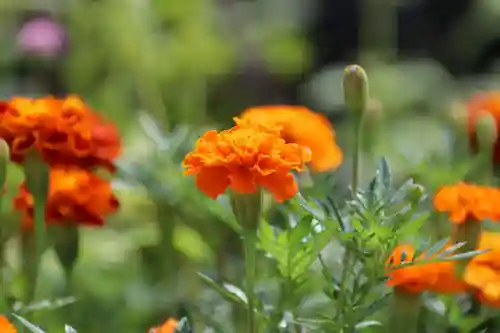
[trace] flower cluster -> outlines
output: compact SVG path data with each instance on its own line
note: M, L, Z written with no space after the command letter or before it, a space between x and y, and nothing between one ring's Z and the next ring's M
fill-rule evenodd
M61 224L74 223L83 225L98 226L103 225L106 216L115 212L119 206L118 200L112 191L111 184L107 181L87 171L73 167L53 167L50 172L49 193L46 205L45 218L47 224ZM33 226L33 197L23 182L17 195L14 199L14 207L22 213L23 217L23 227L30 228Z
M443 186L434 198L434 205L437 211L442 212L448 212L450 216L450 221L457 224L463 223L467 220L482 221L487 219L495 221L500 219L500 207L498 203L500 202L500 189L495 188L464 183L460 183L448 186Z
M100 178L93 173L96 168L102 167L112 172L116 171L114 160L119 156L121 149L121 140L115 125L104 120L78 97L71 95L65 98L59 99L51 96L39 98L16 97L9 100L0 102L0 138L9 145L11 161L22 166L27 163L26 158L27 154L37 153L50 170L49 191L45 208L46 224L66 224L103 225L105 216L116 211L119 205L117 198L113 195L109 181ZM31 229L33 224L34 199L24 182L14 200L14 207L21 212L23 229Z
M250 109L244 112L241 118L235 118L236 125L230 129L221 131L208 131L197 142L194 150L187 155L183 162L186 175L194 175L199 189L208 196L215 199L229 187L234 192L244 194L254 193L260 187L269 191L279 203L294 197L298 189L292 172L299 172L305 169L305 164L310 162L313 169L320 171L338 167L342 159L342 152L336 143L333 130L325 118L305 108L281 106L283 107L267 107Z
M22 163L26 154L34 147L38 150L45 162L51 165L76 165L86 169L102 166L114 171L113 160L117 158L121 148L120 139L116 127L112 124L105 122L77 96L70 96L63 99L57 99L53 97L46 97L37 99L21 98L14 98L0 103L0 137L9 144L11 151L11 160L17 163Z
M441 252L428 256L424 253L415 258L415 251L412 245L400 245L394 249L386 264L388 280L388 285L410 293L419 293L426 291L441 293L462 293L467 292L473 294L477 299L485 304L500 308L500 233L481 231L477 240L471 239L477 250L484 250L485 253L480 254L467 261L463 272L458 273L456 261L432 261L446 251L448 256L457 252L452 247L459 241L453 239ZM470 223L474 226L479 226L483 220L490 220L494 222L500 220L500 190L494 188L463 183L459 183L451 186L443 186L434 197L434 206L437 211L448 213L450 221L458 228L465 228L465 223ZM414 265L401 265L410 262Z

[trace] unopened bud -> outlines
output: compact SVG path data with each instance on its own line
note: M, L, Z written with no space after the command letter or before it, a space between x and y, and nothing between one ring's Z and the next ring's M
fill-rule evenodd
M488 113L483 114L477 121L475 127L476 132L478 140L480 150L486 152L490 152L492 148L498 137L496 121L492 115Z
M425 193L425 189L422 185L418 184L411 184L407 190L407 197L409 201L413 204L418 204L424 197Z
M343 86L345 103L348 109L358 115L362 115L366 108L368 97L368 78L366 73L362 67L358 65L349 65L344 69Z

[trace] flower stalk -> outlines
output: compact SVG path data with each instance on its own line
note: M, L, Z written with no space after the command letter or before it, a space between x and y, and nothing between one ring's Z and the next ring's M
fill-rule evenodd
M6 294L7 286L5 285L3 273L4 259L4 252L5 242L7 241L8 237L7 233L2 230L0 224L0 290L3 292L0 292L0 313L7 313L7 303ZM9 158L9 148L6 142L0 139L0 191L4 192L3 191L6 182L7 176L7 169ZM3 212L3 193L0 193L0 212Z
M345 68L344 72L343 83L344 97L345 103L348 109L352 114L354 119L353 124L353 134L354 146L352 159L353 163L352 176L352 181L351 185L353 196L356 196L359 180L360 156L363 120L366 113L368 96L368 79L366 73L363 68L357 65L350 65Z
M421 298L420 294L410 293L398 287L394 288L390 311L389 326L388 332L393 332L418 333L418 319L420 312L421 302Z
M42 255L45 249L46 241L45 209L49 187L49 168L41 159L36 151L31 151L26 157L24 165L25 182L27 187L33 196L34 203L33 210L34 232L27 232L24 236L23 242L25 274L27 275L27 283L26 302L32 302L36 296L36 288L39 268Z
M253 194L243 194L231 193L231 202L232 208L237 220L243 229L243 241L245 261L246 296L248 300L247 317L247 333L258 333L256 315L256 297L255 293L256 273L256 248L258 239L257 234L262 210L263 192L259 190Z
M465 244L457 250L457 254L465 253L470 252L476 250L480 237L482 228L481 227L482 223L471 218L469 218L462 223L455 226L454 232L451 240L455 243L460 243L464 242ZM472 258L467 258L456 261L456 275L459 279L462 277L467 265Z
M479 118L476 124L476 130L480 157L480 164L478 170L477 181L486 185L491 185L494 175L493 158L494 146L498 137L496 123L495 119L489 114L485 114Z
M357 65L346 66L344 71L343 86L345 103L348 109L352 114L354 119L353 124L353 134L354 146L352 158L352 176L351 187L353 199L357 196L360 173L360 159L362 136L362 130L364 115L366 114L368 94L368 78L363 68ZM340 282L340 291L337 306L337 318L343 322L344 316L345 298L348 279L348 272L352 263L351 252L346 246L344 250L342 274Z

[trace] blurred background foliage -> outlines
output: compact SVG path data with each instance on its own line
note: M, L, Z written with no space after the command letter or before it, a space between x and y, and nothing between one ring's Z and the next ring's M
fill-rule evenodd
M500 2L493 0L468 1L464 0L176 0L0 0L0 68L0 93L4 96L78 93L94 107L117 123L123 136L124 151L115 185L122 204L121 212L111 219L105 228L81 230L80 257L72 280L67 284L54 254L49 252L44 256L43 293L48 298L73 296L78 300L63 310L41 311L35 321L52 332L69 323L80 332L141 332L171 316L191 315L195 327L219 318L244 317L203 285L196 272L239 285L242 279L241 246L234 221L223 199L217 205L197 192L191 179L183 177L179 162L205 128L221 128L246 107L264 104L303 104L326 114L335 125L340 145L348 152L351 146L340 84L343 67L348 63L360 61L369 74L372 101L362 157L365 181L372 177L376 158L386 156L400 182L410 176L431 188L445 179L460 178L461 169L448 158L451 147L449 114L475 91L498 88L500 49ZM66 33L65 45L52 55L42 55L24 50L18 33L27 22L44 15L63 27ZM349 178L350 162L346 161L336 175L336 194L344 195ZM16 243L14 239L8 246L9 271L3 272L13 284L16 280ZM22 176L18 169L11 167L8 184L8 197L13 195ZM310 300L303 310L305 317L309 308L322 306L321 300ZM272 270L270 264L264 261L260 269L265 278ZM314 181L326 179L321 175L313 175L307 186L314 192ZM324 254L334 263L339 260L334 249ZM259 287L269 290L274 288L271 281ZM12 211L9 222L17 219Z

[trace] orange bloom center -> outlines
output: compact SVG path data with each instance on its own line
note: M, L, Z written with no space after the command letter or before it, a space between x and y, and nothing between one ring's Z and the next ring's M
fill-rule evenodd
M326 117L305 107L299 106L266 106L251 108L244 111L241 116L243 120L246 120L280 128L280 133L283 139L290 143L295 143L309 148L312 154L311 167L315 170L320 172L337 168L341 164L343 157L343 152L336 143L335 134L331 124Z
M68 223L77 223L87 225L102 225L106 216L115 212L119 208L119 203L112 191L111 184L108 182L87 171L72 167L60 167L51 169L50 174L49 194L46 206L46 217L47 223L53 224ZM33 223L33 197L24 184L23 184L14 200L14 207L23 213L23 226L26 228L31 228Z
M5 316L1 315L0 316L0 333L17 333L17 329L13 326Z
M310 152L306 148L296 144L287 143L280 136L278 128L259 126L253 123L236 119L237 126L221 132L208 131L198 140L193 151L186 156L183 162L186 175L195 175L198 188L208 196L215 199L229 187L235 192L243 194L250 194L256 192L259 186L270 191L277 201L281 202L294 196L298 190L297 185L291 171L302 171L305 163L310 161Z
M69 96L64 99L57 99L53 97L47 97L36 99L18 97L6 102L0 102L0 137L9 144L11 151L11 159L17 163L23 163L25 153L34 147L38 149L46 162L52 165L62 164L69 165L77 165L84 168L89 168L100 165L114 171L113 160L119 155L121 148L120 138L116 126L103 122L78 96Z

